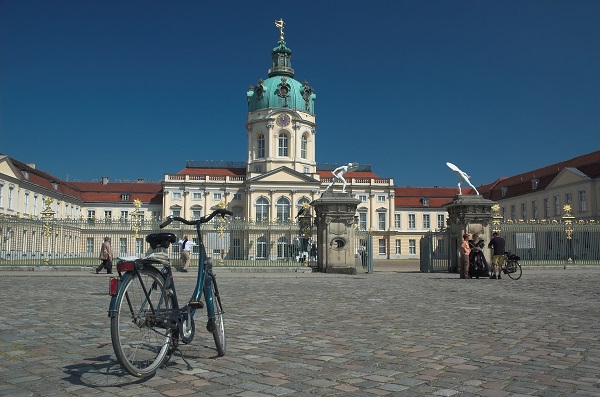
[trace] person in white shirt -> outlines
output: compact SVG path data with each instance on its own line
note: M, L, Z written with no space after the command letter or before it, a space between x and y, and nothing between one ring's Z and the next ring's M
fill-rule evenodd
M193 246L198 245L192 241L188 240L188 236L186 235L178 242L181 248L182 271L187 273L190 262L190 252Z

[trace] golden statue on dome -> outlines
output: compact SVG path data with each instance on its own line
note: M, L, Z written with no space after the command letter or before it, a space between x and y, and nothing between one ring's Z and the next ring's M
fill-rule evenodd
M277 20L275 21L275 25L280 31L280 40L283 41L284 39L284 33L283 31L285 23L284 22L282 18L279 19L281 20Z

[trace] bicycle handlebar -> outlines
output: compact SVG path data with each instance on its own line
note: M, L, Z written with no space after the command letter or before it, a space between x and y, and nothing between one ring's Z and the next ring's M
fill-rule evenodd
M218 209L214 211L209 215L201 217L200 219L191 221L180 217L171 215L166 218L168 219L159 225L161 229L167 226L175 220L183 223L188 225L192 225L206 223L210 221L214 216L219 215L224 219L226 215L233 216L233 212L225 209Z

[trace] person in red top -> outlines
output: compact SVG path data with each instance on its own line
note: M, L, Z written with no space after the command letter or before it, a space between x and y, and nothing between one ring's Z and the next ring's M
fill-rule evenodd
M460 248L461 254L461 262L460 279L466 279L470 278L469 273L470 254L471 250L469 244L469 233L465 233L463 236L463 241Z

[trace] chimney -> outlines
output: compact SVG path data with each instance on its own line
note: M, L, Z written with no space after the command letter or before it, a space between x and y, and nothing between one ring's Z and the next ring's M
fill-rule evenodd
M107 177L101 177L101 184L103 185L107 185L109 181L109 178Z

